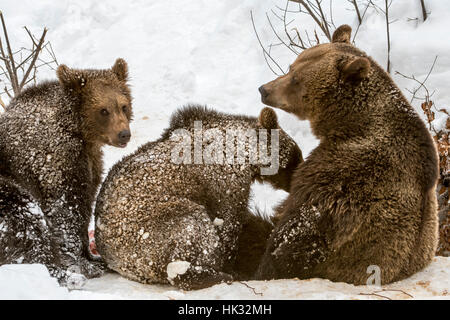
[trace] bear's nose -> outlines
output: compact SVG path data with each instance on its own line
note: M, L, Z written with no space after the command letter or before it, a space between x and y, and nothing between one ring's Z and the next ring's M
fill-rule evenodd
M129 141L131 136L131 132L128 130L124 130L120 132L119 132L118 136L119 140L121 143L125 143Z
M265 88L263 84L262 87L261 85L258 89L262 97L263 98L267 97L269 93L268 92Z

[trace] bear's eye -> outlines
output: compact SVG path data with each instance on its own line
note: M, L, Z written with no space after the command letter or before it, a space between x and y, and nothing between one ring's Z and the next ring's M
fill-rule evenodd
M128 106L124 105L122 107L123 112L126 113L127 111L127 107Z
M108 110L107 109L103 109L100 111L101 115L106 116L110 115L109 114Z

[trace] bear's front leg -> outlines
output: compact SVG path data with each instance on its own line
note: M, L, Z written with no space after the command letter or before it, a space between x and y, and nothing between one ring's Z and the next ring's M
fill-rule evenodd
M100 277L105 272L106 268L102 262L98 262L90 261L90 257L88 251L89 242L88 233L88 227L91 214L91 209L92 197L83 192L83 184L77 186L71 186L66 188L62 196L52 201L48 201L47 207L50 209L44 212L49 223L50 232L52 239L57 245L61 263L60 267L74 274L78 273L83 275L88 278ZM59 279L65 278L67 275L60 275Z
M243 225L243 221L247 210L242 208L236 209L230 208L226 208L216 212L216 216L211 219L216 229L220 239L219 250L224 259L224 265L223 270L227 273L233 273L233 271L238 249L238 241Z
M286 212L282 219L278 224L271 235L266 250L256 273L255 278L259 280L265 280L296 277L303 279L316 276L315 269L318 265L326 260L328 251L325 237L319 232L319 215L316 214L314 207L308 207L304 206L290 212Z
M56 262L57 256L52 245L46 222L38 203L32 195L13 181L0 175L0 265L4 264L21 263L37 263L44 264L48 266Z

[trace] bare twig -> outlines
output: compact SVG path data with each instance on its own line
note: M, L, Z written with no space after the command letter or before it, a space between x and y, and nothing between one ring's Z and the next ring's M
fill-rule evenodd
M357 27L353 36L352 43L356 42L355 41L355 39L361 26L368 9L369 9L371 3L369 2L368 1L361 17L361 23L359 23Z
M328 22L324 13L322 9L322 8L321 4L319 0L316 0L316 2L318 9L319 10L323 25L325 30L326 30L326 34L329 40L331 41L331 33L329 29Z
M12 99L18 95L26 85L32 82L36 83L37 70L43 66L47 66L54 70L53 65L58 65L57 60L50 42L45 42L45 38L48 30L45 27L40 38L34 37L28 28L24 27L32 43L30 49L23 47L17 50L13 50L10 42L4 17L0 10L0 18L4 41L0 37L0 62L3 62L4 67L0 64L0 81L4 81L5 85L2 94L6 94L8 98ZM51 60L43 59L41 54L44 50ZM2 99L1 104L4 109L7 109L6 104Z
M410 101L412 103L415 99L420 100L424 100L428 102L433 94L433 93L430 94L429 90L425 84L432 72L436 63L438 56L435 56L435 57L431 66L427 74L424 79L424 80L421 81L417 79L414 75L408 76L398 71L395 71L395 74L397 74L407 79L411 80L415 82L419 85L418 87L411 90L409 89L405 89L412 94L412 97ZM417 95L417 94L421 88L422 90L422 88L426 91L425 96L422 98L418 96Z
M322 9L321 2L317 0L316 0L316 4L317 8L309 1L299 0L290 0L290 1L299 3L303 6L310 16L316 23L328 39L330 42L331 40L331 34L328 25L329 24L327 21Z
M392 300L392 299L386 296L381 295L376 293L359 293L359 295L375 296L387 299L388 300Z
M19 91L21 91L27 81L28 77L30 73L33 69L35 65L37 59L42 49L42 47L48 29L44 27L44 30L34 52L33 58L28 68L23 77L19 87ZM27 28L25 28L29 34L30 34ZM33 43L35 44L34 40Z
M3 31L6 44L7 55L4 51L3 45L0 38L0 52L2 56L3 60L8 71L12 87L15 94L15 95L19 93L18 86L17 71L15 67L14 60L11 48L7 31L6 26L2 12L0 10L0 18L3 30Z
M276 65L283 75L284 74L286 73L283 70L275 60L276 59L273 59L269 52L265 49L260 39L256 29L253 17L253 15L252 11L250 11L252 24L258 41L263 51L264 57L267 64L273 73L279 76L279 74L273 70L267 59L268 58Z
M422 11L423 20L424 22L427 18L427 12L425 6L424 0L420 0Z
M295 54L298 55L299 53L292 48L293 43L295 45L291 39L288 40L290 40L290 44L288 44L279 36L274 27L270 19L268 14L266 12L266 16L270 26L273 32L280 42L282 44Z
M253 291L254 294L257 295L263 296L263 293L261 292L257 292L255 288L250 286L246 283L242 281L237 281L240 283Z
M391 70L390 51L391 47L390 40L390 31L389 24L390 26L389 17L389 10L390 4L388 5L389 0L385 0L385 16L386 24L387 44L387 71L389 74Z
M380 291L374 291L377 292L389 292L391 291L396 292L400 292L412 298L414 298L414 296L412 296L412 295L408 293L403 290L399 289L383 289Z
M351 0L350 2L352 3L355 9L357 15L358 21L358 25L361 25L362 21L362 17L356 0Z
M0 96L0 104L4 110L6 110L6 106L2 99L1 98Z

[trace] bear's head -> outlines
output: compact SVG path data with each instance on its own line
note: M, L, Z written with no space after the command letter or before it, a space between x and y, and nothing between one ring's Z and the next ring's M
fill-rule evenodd
M84 138L87 142L99 144L108 144L117 147L125 147L129 141L131 136L129 124L132 118L132 100L130 90L127 84L128 76L128 70L127 63L119 57L111 69L101 70L82 70L69 68L65 65L60 65L57 70L57 75L60 83L66 93L74 98L77 103L77 112L81 114L82 130Z
M342 25L334 32L331 43L321 44L305 50L299 55L290 67L289 72L266 84L262 85L259 89L263 103L296 115L300 120L310 120L314 132L317 126L323 126L324 118L333 117L337 122L340 114L347 111L343 110L335 110L345 99L349 101L365 86L364 82L368 81L370 73L375 67L373 62L365 53L353 46L350 42L351 28L347 25Z
M268 174L264 174L261 170L261 174L257 176L256 180L260 182L267 182L277 189L282 189L288 192L290 191L291 181L294 171L303 160L302 153L296 142L283 130L280 128L276 114L273 109L267 107L262 110L258 118L258 128L267 130L267 142L270 147L270 153L272 158L274 156L274 152L278 152L278 164L275 170L267 170ZM278 144L278 148L274 150L274 142ZM277 132L276 139L272 139L275 132Z

